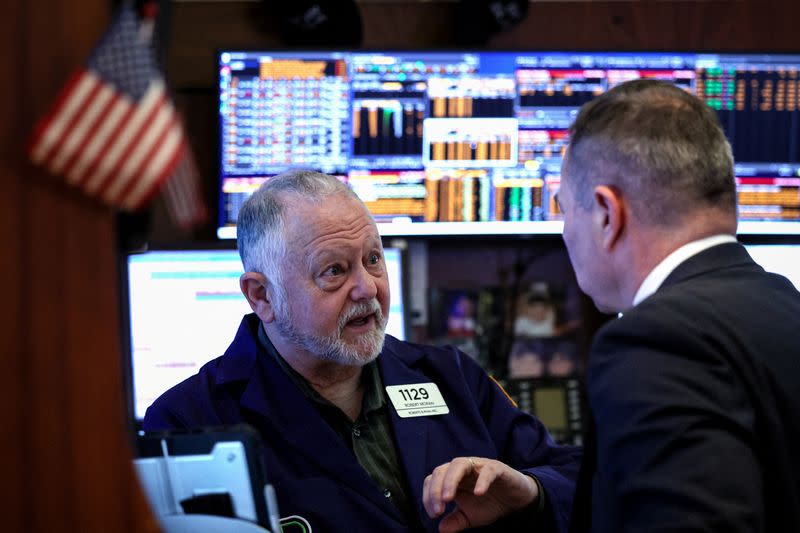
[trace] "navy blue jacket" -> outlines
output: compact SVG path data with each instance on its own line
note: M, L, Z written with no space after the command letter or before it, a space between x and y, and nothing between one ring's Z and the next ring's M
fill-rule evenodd
M411 530L400 514L357 461L353 453L270 356L261 349L256 338L260 320L253 314L245 316L233 342L224 355L203 366L200 372L166 392L147 410L144 422L145 431L249 423L257 429L265 443L267 474L276 489L281 516L297 515L307 519L313 531L398 532ZM497 459L536 476L546 493L546 510L533 521L531 512L519 512L497 523L496 531L566 531L580 458L578 449L556 445L540 422L516 408L470 357L457 350L410 344L388 336L378 360L384 386L436 382L450 410L446 415L400 419L390 405L391 420L398 456L424 531L437 531L439 521L429 519L422 505L423 480L435 467L458 456L479 456Z

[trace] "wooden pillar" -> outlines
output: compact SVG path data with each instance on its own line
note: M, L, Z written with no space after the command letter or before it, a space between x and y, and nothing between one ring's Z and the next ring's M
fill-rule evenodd
M84 197L27 163L23 148L35 122L46 111L71 72L82 64L111 17L109 0L11 0L4 4L4 16L0 18L0 56L4 71L0 92L0 246L0 281L2 288L0 355L4 377L0 390L0 471L2 475L0 529L7 532L133 532L158 530L140 491L133 472L125 415L120 333L117 252L113 212Z

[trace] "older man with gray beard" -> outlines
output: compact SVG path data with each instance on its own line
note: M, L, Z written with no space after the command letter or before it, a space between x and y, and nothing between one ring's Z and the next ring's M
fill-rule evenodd
M310 171L294 171L269 179L240 209L238 224L238 244L245 271L239 284L254 313L245 317L233 342L224 355L204 366L199 373L165 393L148 409L144 423L146 431L248 423L256 428L265 442L264 461L276 490L285 525L300 522L307 531L399 532L404 531L455 531L482 526L499 531L565 531L580 457L574 448L557 446L539 421L517 409L497 385L467 356L457 350L407 344L384 334L390 297L381 239L374 221L363 203L347 186L334 177Z

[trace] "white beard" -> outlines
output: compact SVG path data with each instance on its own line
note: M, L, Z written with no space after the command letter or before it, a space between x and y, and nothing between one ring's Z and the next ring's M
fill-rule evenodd
M275 326L279 333L289 342L323 360L347 366L363 366L376 359L382 350L385 337L385 330L387 322L376 299L363 303L355 304L339 318L336 332L328 336L319 336L300 331L293 319L293 313L286 304L286 299L282 293L277 306L273 298L273 307L275 315ZM375 328L362 335L352 344L347 343L342 337L344 329L349 321L358 316L362 316L374 312L375 322Z

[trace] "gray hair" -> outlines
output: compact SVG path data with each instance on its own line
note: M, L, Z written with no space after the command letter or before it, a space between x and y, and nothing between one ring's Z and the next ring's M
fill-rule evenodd
M570 141L565 160L568 185L574 193L577 203L587 209L591 204L593 187L600 184L618 187L627 197L635 216L642 222L655 225L671 225L697 209L713 207L736 215L736 193L732 152L715 112L699 98L668 82L653 80L633 80L619 85L583 106L570 130Z
M275 284L281 285L281 266L287 250L285 239L285 222L284 217L287 207L287 197L293 196L308 201L318 203L333 195L346 194L358 199L357 195L344 183L334 176L307 170L291 170L270 178L255 191L242 206L238 214L237 225L237 245L245 272L258 272L272 279Z

